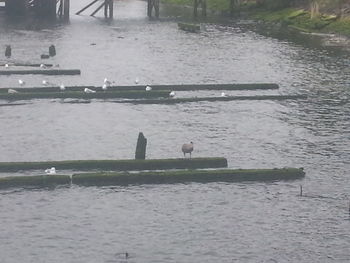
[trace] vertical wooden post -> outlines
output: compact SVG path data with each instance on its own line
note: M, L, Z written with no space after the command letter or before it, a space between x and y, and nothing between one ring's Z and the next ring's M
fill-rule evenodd
M109 18L112 19L113 19L113 12L114 4L114 0L109 0Z
M5 54L6 57L9 58L11 57L11 52L12 54L11 50L11 46L10 45L6 45Z
M153 1L154 0L147 0L147 13L148 17L151 17L152 15Z
M203 17L206 17L207 14L206 9L206 0L201 0L202 14Z
M155 16L157 18L159 18L159 0L153 0L154 2Z
M144 136L142 132L139 132L137 143L135 155L135 159L145 159L146 153L147 140Z
M108 16L108 10L109 4L109 0L104 0L104 15L106 19Z
M230 0L230 16L233 16L234 12L234 1L236 0Z
M63 17L65 21L68 21L69 19L69 14L70 4L70 0L64 0L63 9Z
M194 9L193 14L196 19L198 15L197 7L198 9L198 0L194 0Z

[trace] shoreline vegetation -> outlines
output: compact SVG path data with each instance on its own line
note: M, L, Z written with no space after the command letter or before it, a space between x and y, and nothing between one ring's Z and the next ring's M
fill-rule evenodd
M225 16L241 17L274 24L298 30L302 32L309 33L336 34L350 37L350 0L232 0L233 6L230 5L230 0L206 0L208 9L213 13ZM161 0L163 3L193 7L193 0Z

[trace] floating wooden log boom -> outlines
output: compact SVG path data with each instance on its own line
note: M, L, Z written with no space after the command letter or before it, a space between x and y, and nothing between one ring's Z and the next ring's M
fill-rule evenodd
M7 93L0 93L0 99L7 100L19 100L42 99L51 99L58 98L65 99L63 98L82 99L109 99L113 98L136 99L155 98L164 97L168 97L170 92L171 91L160 91L162 90L154 91L107 91L103 92L87 93L81 90L82 91L72 91L50 92L29 92Z
M98 186L109 185L161 184L163 183L167 184L174 183L199 182L205 183L210 182L228 182L251 181L265 181L288 180L293 180L302 178L305 174L302 169L292 168L285 168L281 169L256 169L246 170L242 169L204 170L167 171L156 172L152 171L150 172L128 173L89 173L75 174L71 177L74 184L85 185L100 185Z
M5 75L22 74L20 75L28 74L32 74L51 75L80 75L81 73L82 72L78 69L20 69L8 69L4 70L0 70L0 75Z
M167 184L178 183L199 182L203 183L212 182L230 182L253 181L266 181L289 180L301 179L306 175L302 168L283 168L281 169L232 169L200 170L192 170L170 171L154 172L156 171L131 173L127 172L93 173L78 173L71 176L67 175L50 175L28 176L22 176L4 177L0 178L0 188L15 187L42 187L73 184L88 186L93 185L101 186L110 185L127 185L150 184Z
M206 90L262 90L277 89L279 88L278 84L270 83L245 83L243 84L192 84L170 85L151 85L152 91L161 90L183 91ZM35 87L17 88L13 88L20 92L60 92L60 86L54 86L52 87ZM123 90L130 91L145 91L145 86L141 85L135 85L131 86L112 86L108 87L108 91L119 91ZM95 86L90 85L86 86L66 86L66 91L80 91L86 88L92 89L98 91L103 91L101 86ZM7 89L0 89L0 93L7 93Z
M225 101L248 100L288 100L305 99L308 97L305 95L260 95L258 96L236 96L214 97L203 97L181 98L177 98L155 99L134 100L116 101L114 102L116 103L123 103L144 104L173 104L182 103L197 102L206 101L210 102L219 101Z
M59 161L35 162L0 162L0 172L15 172L25 170L43 170L43 171L49 167L54 167L58 170L80 170L82 171L95 169L105 171L115 171L138 170L150 170L173 169L186 169L209 168L220 168L227 167L227 158L213 157L211 158L173 159L154 159L140 160L142 159L134 160L81 160Z
M53 67L53 64L43 63L31 63L19 62L15 62L13 63L0 63L0 67L5 66L6 66L6 64L11 67L13 66L30 67L41 67L42 65L46 67Z

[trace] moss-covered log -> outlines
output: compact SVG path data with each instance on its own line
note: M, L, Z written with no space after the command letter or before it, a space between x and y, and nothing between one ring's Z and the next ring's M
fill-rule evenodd
M155 99L134 100L118 101L115 102L119 103L123 103L144 104L175 104L180 103L197 102L206 101L210 102L219 101L224 101L247 100L288 100L305 99L308 97L305 95L259 95L257 96L236 96L214 97L201 97L181 98L177 98Z
M220 157L214 157L212 158L199 158L185 159L181 158L175 159L156 159L136 160L132 159L126 160L81 160L59 161L33 162L0 162L0 172L13 172L25 170L44 170L50 167L54 167L58 170L79 170L83 171L88 170L116 171L141 170L151 170L174 169L186 169L209 168L220 168L227 167L227 159Z
M151 91L107 91L91 93L86 93L82 90L83 91L72 91L50 92L19 92L16 88L17 93L0 93L0 99L7 100L18 100L41 99L67 98L80 99L105 99L116 98L137 99L156 98L165 97L169 97L170 91L163 90Z
M23 70L15 69L8 69L4 70L0 70L0 75L11 75L18 74L22 75L27 74L31 74L50 75L80 75L81 73L82 72L78 69L21 69Z
M194 33L198 33L200 30L200 25L198 24L185 23L181 22L182 23L178 23L178 28L182 30Z
M270 83L253 83L249 84L247 83L245 84L193 84L171 85L150 85L153 91L158 90L186 91L201 90L260 90L277 89L279 88L278 84ZM36 87L16 88L12 88L17 90L22 93L25 92L60 92L60 86L53 86L51 87ZM114 86L108 87L108 91L119 91L123 90L132 91L145 91L145 85L134 85L132 86ZM66 86L66 91L81 91L87 88L92 89L98 91L103 91L101 86L95 86L90 85L86 86ZM7 93L8 89L0 89L0 93Z
M115 173L89 173L75 174L71 177L74 184L85 185L118 185L141 184L181 183L190 182L227 182L250 181L265 181L288 180L293 180L302 178L305 174L304 169L290 168L285 168L281 169L239 169L235 170L231 169L219 170L192 170L178 171L150 172L128 173L123 172Z
M70 184L71 182L71 177L68 175L40 175L38 176L22 176L4 177L0 177L0 188L15 187L28 187L32 186L39 187L43 187L57 185Z
M53 64L43 63L33 63L19 62L15 62L13 63L0 63L0 67L8 65L10 67L15 66L32 67L42 67L40 66L49 67L53 67Z

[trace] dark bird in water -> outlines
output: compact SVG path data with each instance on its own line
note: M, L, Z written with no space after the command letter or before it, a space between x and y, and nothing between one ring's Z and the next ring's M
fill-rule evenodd
M56 55L56 50L54 45L50 45L49 48L49 55L52 57Z
M11 56L11 46L10 45L6 45L5 56L8 58L12 57Z
M182 151L184 155L184 157L186 157L186 153L189 153L190 154L190 158L191 158L191 154L194 149L193 144L193 142L188 143L190 144L183 144L182 147Z

